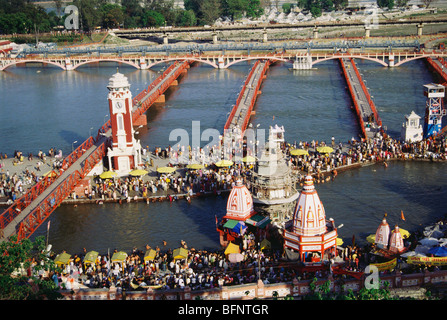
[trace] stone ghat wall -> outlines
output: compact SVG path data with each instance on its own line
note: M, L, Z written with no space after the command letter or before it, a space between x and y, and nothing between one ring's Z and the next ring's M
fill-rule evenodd
M140 291L124 291L116 287L100 289L80 289L71 291L67 290L61 291L65 300L174 300L194 300L198 299L205 300L251 300L255 298L262 299L270 299L275 296L280 298L289 295L299 299L310 292L310 286L311 280L299 281L295 278L294 281L286 283L264 284L261 282L250 284L231 286L225 286L208 290L192 291L188 286L184 289L158 290L149 289ZM390 289L411 289L443 283L447 283L447 270L442 271L414 273L412 274L401 274L399 271L380 276L380 281L387 281L390 285ZM344 289L346 291L350 289L356 292L364 287L368 277L363 276L361 280L353 279L343 279L343 285L339 279L335 280L331 277L327 279L322 279L317 282L317 286L323 284L326 280L331 280L331 290L334 292L339 292Z

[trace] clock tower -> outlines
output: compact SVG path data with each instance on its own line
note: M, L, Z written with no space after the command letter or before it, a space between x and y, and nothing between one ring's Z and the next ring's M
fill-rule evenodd
M109 91L108 98L112 132L112 146L108 148L107 152L109 163L109 170L114 170L119 176L128 175L130 171L138 167L142 164L141 155L141 146L139 140L134 139L134 132L132 120L132 96L130 90L130 85L126 77L122 74L118 72L109 79L109 83L107 87Z

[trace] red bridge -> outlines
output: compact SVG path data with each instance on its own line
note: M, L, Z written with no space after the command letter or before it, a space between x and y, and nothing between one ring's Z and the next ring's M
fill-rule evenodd
M5 239L16 233L19 240L29 237L49 216L74 188L103 158L106 154L108 139L111 133L110 120L98 130L96 138L90 137L68 156L64 159L61 170L54 170L33 187L24 195L18 199L0 215L0 226L3 230ZM146 110L163 95L166 90L173 84L182 72L189 68L190 62L173 63L161 76L133 99L133 119L138 123Z

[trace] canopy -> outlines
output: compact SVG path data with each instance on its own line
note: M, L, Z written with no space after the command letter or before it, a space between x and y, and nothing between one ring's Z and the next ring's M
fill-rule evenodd
M181 259L186 259L188 255L188 250L184 248L178 248L173 251L173 256L174 260Z
M103 172L100 176L101 179L108 179L113 177L117 175L117 173L112 171L105 171L107 172Z
M322 147L317 147L317 152L322 153L331 153L335 150L334 149L328 146L320 146Z
M204 168L204 165L197 163L193 163L195 164L189 164L188 163L187 168L190 169L196 170Z
M233 161L229 160L221 160L219 161L218 162L214 164L219 167L228 167L232 165L233 165Z
M303 155L307 155L309 154L307 150L301 149L292 149L290 152L291 155L296 156Z
M343 240L340 238L336 238L336 244L337 246L341 246L343 244Z
M267 249L271 249L271 245L270 241L266 240L268 239L263 239L260 244L260 249L262 250Z
M89 251L85 256L83 262L86 263L95 263L96 260L98 256L98 252L94 251Z
M240 235L242 235L246 232L246 228L247 229L249 228L242 222L238 222L232 229L232 231Z
M43 175L43 177L50 176L48 177L53 177L57 176L57 173L53 170L51 170L49 171Z
M171 173L175 171L176 169L173 167L161 167L157 169L157 172L160 173Z
M446 248L442 246L435 246L437 247L432 247L429 251L428 249L428 253L435 255L433 256L446 257L447 255L447 248Z
M375 243L375 234L371 234L366 238L367 242L372 243L372 244Z
M134 169L136 170L132 170L129 174L132 176L140 176L144 175L148 173L148 171L140 169Z
M249 163L254 163L256 159L254 158L256 157L250 156L249 155L242 158L243 163L244 162Z
M111 259L111 262L123 262L127 257L128 256L126 252L120 251L115 253L114 253Z
M406 230L399 227L399 229L401 236L405 239L409 237L410 235L410 233Z
M147 261L154 260L154 259L156 255L156 251L152 249L148 249L150 250L147 250L144 257L144 261Z
M61 254L57 255L54 261L57 265L63 265L68 264L69 261L71 257L71 255L67 253L59 253Z
M237 263L241 261L243 261L244 257L245 256L240 253L230 253L228 256L228 260L232 263Z
M224 252L226 256L227 255L233 253L240 253L240 250L238 245L234 244L231 241Z

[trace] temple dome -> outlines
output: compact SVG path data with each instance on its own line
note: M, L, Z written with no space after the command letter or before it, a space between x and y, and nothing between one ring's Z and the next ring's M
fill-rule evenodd
M252 196L247 188L239 179L235 185L232 189L229 196L227 203L227 209L226 218L238 220L245 220L250 217L255 213L253 206L253 201Z
M387 222L385 217L384 217L376 232L375 237L375 243L378 247L383 248L387 248L389 242L390 232L390 228Z
M405 248L404 246L403 239L398 226L396 225L391 235L390 241L390 245L389 249L391 252L398 253L402 252Z
M301 236L311 236L322 235L327 231L324 206L320 200L314 185L312 176L309 175L305 177L304 187L300 194L295 207L293 218L293 232Z
M109 83L107 87L109 90L112 89L125 88L129 88L130 86L127 77L122 74L118 72L117 72L109 79Z

